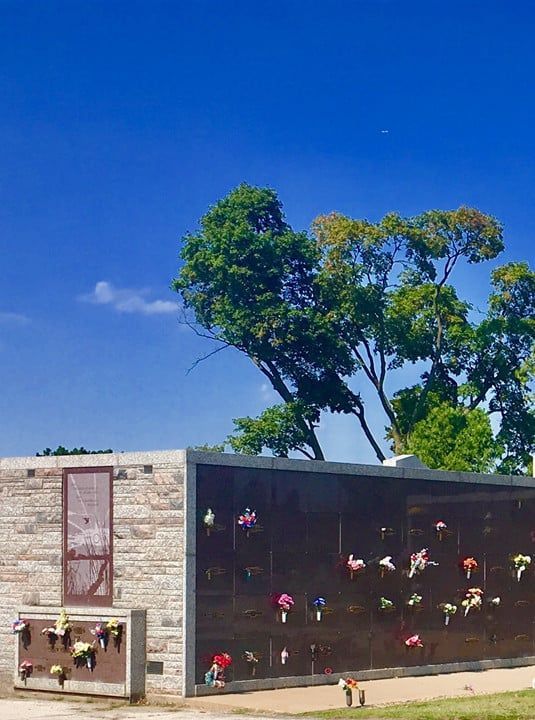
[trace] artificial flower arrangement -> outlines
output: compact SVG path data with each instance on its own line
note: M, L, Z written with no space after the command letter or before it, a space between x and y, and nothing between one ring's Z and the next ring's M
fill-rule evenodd
M346 698L346 705L350 707L352 704L352 691L358 689L358 684L356 680L350 677L343 679L342 677L338 682L338 686L345 692Z
M326 606L326 600L323 596L318 596L312 601L312 605L315 607L316 615L316 619L319 623L322 619L322 613Z
M72 627L65 609L62 609L58 618L53 626L45 628L40 633L47 636L50 645L54 646L58 638L62 638L63 645L67 649L69 642L70 632Z
M246 531L246 535L249 536L250 530L256 526L257 521L257 517L256 512L248 507L246 507L242 513L238 517L238 524Z
M276 601L275 601L277 609L280 611L281 622L286 624L288 614L292 609L295 603L293 597L286 593L282 593L276 597Z
M25 682L28 677L32 674L33 670L33 664L30 660L25 660L20 663L18 670L21 680Z
M250 665L251 669L251 675L254 676L256 675L256 669L259 659L255 653L251 651L246 650L244 653L244 658L246 662Z
M523 572L527 570L531 563L531 556L520 554L511 557L512 564L516 572L516 577L518 582L520 582Z
M438 566L438 563L431 561L429 556L429 552L427 548L423 548L418 552L411 554L410 561L410 567L408 577L411 578L417 573L423 572L427 567L431 565Z
M58 679L58 683L63 687L64 682L66 678L66 672L62 665L56 664L51 666L50 670L50 674L56 675Z
M387 612L392 611L395 609L395 605L392 601L385 597L380 597L379 602L379 610Z
M396 571L396 567L392 561L392 556L386 556L379 561L379 566L381 574L381 577L384 577L385 573Z
M447 529L447 524L442 521L438 521L434 524L434 528L439 541L442 541L444 536Z
M414 608L421 608L421 605L423 597L417 593L413 593L407 602L407 605Z
M457 611L457 605L451 603L445 602L439 606L444 614L444 625L447 626L449 625L450 619Z
M94 635L98 641L99 644L102 649L106 650L108 642L108 633L107 624L100 622L96 624L95 628L90 631L92 635Z
M350 579L352 580L356 574L363 570L367 566L363 559L355 559L353 554L350 554L346 564L349 570L350 574Z
M121 622L120 624L117 618L113 618L108 620L105 626L106 631L113 637L115 647L119 646L121 641L123 628Z
M470 579L472 573L476 572L478 569L478 563L476 559L472 557L467 557L462 560L461 564L462 568L466 575L467 579Z
M92 643L80 641L76 641L71 649L71 657L74 659L75 667L80 668L85 666L92 671L95 663L94 660L95 649Z
M206 536L210 536L211 531L214 527L215 521L215 515L211 508L207 508L207 510L203 518L203 523L206 530Z
M12 634L20 634L28 630L30 626L30 624L27 620L17 619L12 622L11 626L12 630Z
M18 635L21 639L22 645L27 650L31 642L30 624L28 620L23 620L19 618L13 621L11 625L12 634Z
M213 656L212 665L205 675L205 682L208 686L218 688L223 688L225 685L224 670L232 664L232 657L227 653L221 653Z
M470 611L470 610L475 609L480 610L482 605L482 597L484 593L482 589L477 587L466 590L465 599L462 600L461 605L465 608L464 617L466 617Z
M416 635L411 636L404 641L405 646L410 649L413 648L419 647L423 647L423 642L418 634L414 634Z

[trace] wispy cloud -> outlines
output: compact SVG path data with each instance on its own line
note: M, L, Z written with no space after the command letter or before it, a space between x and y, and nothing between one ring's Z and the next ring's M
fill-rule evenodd
M0 325L27 325L30 321L28 317L20 313L3 311L0 311Z
M146 289L117 288L112 283L105 281L99 281L92 292L79 297L80 301L101 305L108 305L120 313L139 314L149 316L176 313L178 308L177 304L171 301L158 299L154 300L146 299L150 292Z

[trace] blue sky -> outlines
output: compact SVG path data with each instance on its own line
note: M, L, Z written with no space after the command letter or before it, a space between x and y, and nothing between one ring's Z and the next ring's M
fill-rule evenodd
M2 279L0 287L0 455L30 454L59 444L127 450L178 447L222 440L232 428L231 417L258 413L274 398L247 360L232 352L222 352L186 376L187 369L208 347L179 325L169 284L176 272L181 235L193 229L206 207L242 181L277 188L293 226L305 229L317 214L334 210L375 219L393 209L405 214L469 204L498 216L505 225L507 250L501 260L533 259L535 227L534 6L528 2L422 2L377 0L345 2L131 2L1 0L0 5L0 248ZM329 417L321 436L330 459L374 461L354 425ZM489 264L459 275L460 290L481 307L485 303Z

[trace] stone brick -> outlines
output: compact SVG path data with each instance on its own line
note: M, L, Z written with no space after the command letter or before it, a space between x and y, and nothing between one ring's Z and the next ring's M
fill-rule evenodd
M182 649L183 528L183 466L167 462L160 465L152 458L145 462L140 454L140 462L130 466L122 463L114 472L114 606L118 608L148 608L147 641L149 657L164 662L164 676L147 676L147 691L179 695L181 688ZM0 679L11 681L14 663L15 638L10 634L9 623L20 605L48 607L62 605L62 469L52 466L59 458L50 458L51 466L36 468L35 478L27 478L25 468L0 469ZM143 473L143 464L153 464L153 475ZM107 465L113 463L110 457L102 457L101 463ZM75 457L68 459L71 467L77 464ZM80 465L86 464L82 457Z

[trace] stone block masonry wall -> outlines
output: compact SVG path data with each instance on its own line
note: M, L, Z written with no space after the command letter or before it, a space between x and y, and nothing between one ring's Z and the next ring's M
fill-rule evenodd
M163 675L147 675L147 692L180 694L182 686L182 641L184 542L183 534L184 512L184 453L180 451L158 452L48 458L7 458L0 461L0 681L10 685L14 666L15 638L10 631L10 624L19 605L57 606L62 604L62 473L64 467L110 466L114 468L113 510L114 514L114 607L123 609L140 608L147 610L147 660L163 662Z

